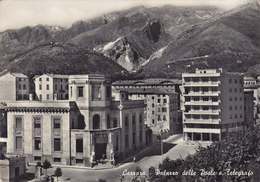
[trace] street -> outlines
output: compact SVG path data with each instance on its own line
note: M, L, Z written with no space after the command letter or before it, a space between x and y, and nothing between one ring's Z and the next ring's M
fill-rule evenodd
M181 157L184 158L189 154L193 154L197 151L195 149L199 146L198 143L189 143L182 141L182 135L174 135L163 141L165 142L177 144L167 152L162 155L148 156L135 163L132 162L123 164L116 168L108 169L95 169L97 170L92 169L82 168L74 168L62 167L62 177L60 177L59 181L84 182L96 182L102 179L107 182L112 182L119 181L119 176L126 173L124 181L129 181L134 176L130 172L134 172L137 166L141 168L147 177L148 175L148 169L153 165L156 169L159 163L164 159L168 157L173 160ZM53 174L56 167L52 167L54 168L48 169L48 174ZM207 143L202 143L202 146L209 144Z

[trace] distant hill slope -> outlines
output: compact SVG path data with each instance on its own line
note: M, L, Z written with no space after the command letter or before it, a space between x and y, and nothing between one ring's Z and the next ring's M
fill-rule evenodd
M222 67L229 71L246 72L251 67L260 63L260 46L259 42L260 38L260 7L258 3L250 3L224 13L216 17L213 17L202 24L193 25L190 29L186 31L177 38L177 41L171 43L164 51L161 56L151 60L138 72L147 76L163 76L161 77L169 76L173 77L178 76L183 72L193 70L197 67L204 68L213 68Z
M119 65L113 61L108 58L104 57L102 54L87 50L83 48L76 45L62 44L57 44L55 45L49 44L39 46L15 58L11 63L4 67L0 68L2 72L8 71L17 72L21 72L31 76L32 75L47 73L62 74L86 74L97 73L114 76L121 76L123 77L128 75L127 71Z

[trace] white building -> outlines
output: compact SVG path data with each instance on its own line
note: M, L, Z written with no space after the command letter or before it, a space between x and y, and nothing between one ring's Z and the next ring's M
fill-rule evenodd
M226 132L236 129L242 128L244 121L244 103L243 80L242 75L237 73L227 73L222 71L222 69L196 69L196 73L186 73L182 74L183 88L184 111L183 114L183 132L185 140L208 140L212 141L220 140L224 137Z
M48 100L67 100L69 99L68 92L68 81L69 75L65 75L49 74L43 74L45 75L35 76L34 78L35 86L36 98L39 100L45 101Z
M10 101L21 100L28 100L29 98L29 78L25 75L21 73L7 73L7 74L0 76L0 102Z

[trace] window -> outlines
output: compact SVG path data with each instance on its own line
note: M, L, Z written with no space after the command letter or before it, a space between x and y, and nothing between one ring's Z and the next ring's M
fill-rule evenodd
M158 111L159 113L161 110L159 106Z
M140 142L144 141L143 140L142 134L142 130L139 131Z
M92 99L95 100L99 100L101 97L101 85L99 84L95 85L92 85Z
M34 161L41 161L41 157L39 156L34 156Z
M161 119L161 115L158 115L158 121L162 120Z
M133 131L132 138L132 142L134 146L136 142L136 136L134 132Z
M136 116L134 115L132 115L132 122L134 126L136 123Z
M25 89L26 91L26 87L27 88L25 84L23 86L24 91Z
M34 128L41 128L41 118L36 117L35 119L34 117Z
M39 81L42 81L42 78L39 78Z
M240 118L244 117L242 116L244 115L240 114Z
M83 97L83 87L77 87L78 93L78 97Z
M142 123L143 119L142 114L139 114L139 123Z
M50 99L49 94L46 95L46 96L47 101L48 100Z
M158 99L158 103L162 102L160 101L162 100Z
M58 118L54 118L53 122L54 120L54 126L53 124L54 128L55 129L60 129L61 127L60 119Z
M21 150L22 148L22 136L16 136L16 148L17 150Z
M53 158L53 162L61 162L61 158Z
M235 118L237 118L237 115L235 113Z
M235 78L234 83L237 83L237 80Z
M95 114L92 119L93 119L92 123L93 121L93 129L100 129L101 128L100 123L100 116L97 114Z
M76 152L81 153L83 153L83 139L82 138L80 139L76 139Z
M42 100L42 96L43 95L39 94L39 100Z
M111 115L107 114L107 128L108 130L111 126L110 125L110 116Z
M39 85L39 90L42 90L42 85Z
M49 81L49 78L47 76L46 81Z
M154 99L154 96L152 96L152 99Z
M152 114L154 114L154 110L152 110Z
M21 90L21 85L18 86L19 90Z
M83 159L76 159L76 163L79 164L83 164Z
M229 101L232 101L232 97L231 98L230 96Z
M129 123L128 119L128 116L125 116L125 127L128 127L128 121Z
M237 92L237 88L235 88L234 90L235 94Z
M163 103L167 103L167 99L163 99Z
M128 143L128 135L125 135L125 148L128 148L129 144Z
M117 118L114 118L113 121L113 127L116 128L117 126Z
M230 119L232 119L232 113L230 116Z
M165 122L166 118L166 115L163 115L163 119Z
M162 107L162 112L167 112L167 108L166 107Z
M58 88L56 83L55 86L55 90L59 89Z
M229 79L229 83L232 83L232 79Z
M46 85L46 90L49 90L49 84Z
M154 104L152 104L152 107L154 107Z
M66 84L65 89L68 90L68 85L67 86Z
M232 110L232 106L229 106L229 110Z
M41 150L41 138L37 137L35 138L34 139L34 149L37 150Z
M154 118L153 120L152 118L152 124L156 123L155 122Z
M15 119L16 125L16 129L22 129L22 118L20 117L16 117Z
M21 78L17 79L20 81L21 81Z
M61 151L61 139L59 138L54 138L54 151Z

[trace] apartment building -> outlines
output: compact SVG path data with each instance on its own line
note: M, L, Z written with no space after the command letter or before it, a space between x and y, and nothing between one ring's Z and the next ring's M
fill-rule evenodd
M29 98L29 89L30 91L29 84L29 78L25 75L21 73L7 73L4 75L0 76L0 101L2 102L9 101L24 100L28 100Z
M179 94L175 92L171 91L167 91L167 89L151 88L126 88L128 89L118 88L119 89L114 88L112 94L116 99L119 91L126 91L130 100L144 100L146 105L145 110L145 123L148 127L152 129L153 133L158 137L164 138L172 134L180 133L182 126L182 120L178 117L179 111L178 113L179 107Z
M221 140L227 132L237 129L241 129L244 123L244 102L243 79L242 75L237 73L229 73L225 72L221 69L196 69L195 73L182 73L183 89L184 110L183 115L183 130L184 140L208 140L212 141Z
M69 75L48 74L47 74L43 74L45 75L38 75L34 77L35 88L36 98L39 100L45 101L48 100L67 100L69 99L68 92L68 83Z
M111 161L126 157L143 148L145 144L144 101L132 101L127 99L123 91L119 101L112 101L110 81L106 79L103 75L71 75L68 79L68 86L69 100L55 100L41 101L33 100L18 102L8 102L6 107L8 126L8 139L7 152L11 154L21 154L26 156L26 162L34 162L48 160L55 164L85 166L91 166L95 161L99 161L101 158L107 161Z

